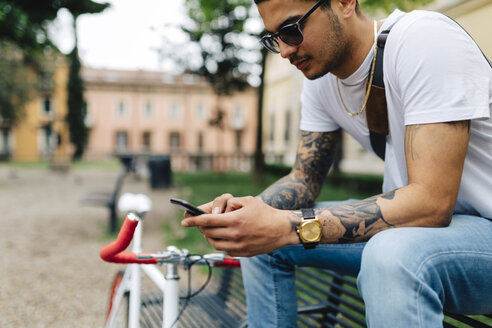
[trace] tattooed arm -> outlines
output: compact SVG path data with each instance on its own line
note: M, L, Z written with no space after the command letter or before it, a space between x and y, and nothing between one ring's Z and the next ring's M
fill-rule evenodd
M445 226L449 224L457 196L469 138L471 124L467 121L406 126L405 150L408 179L408 184L399 189L349 204L321 209L315 211L323 227L322 243L344 243L366 241L378 232L389 228L410 226L433 227ZM300 243L294 228L300 221L300 211L282 210L269 206L255 197L231 198L226 203L225 214L209 214L188 218L181 222L183 226L198 226L209 242L217 249L226 251L235 256L249 256L266 253L287 245ZM321 159L303 161L304 155L311 159L309 142L304 141L301 145L296 167L290 175L265 191L261 196L274 205L295 206L310 203L319 190L309 189L313 182L320 184L321 178L310 178L302 173L322 163ZM289 197L278 197L279 192L271 192L284 186L290 191ZM211 203L204 206L208 213L213 213ZM294 195L304 200L297 203L292 201ZM313 172L326 174L318 169ZM310 196L299 196L303 192ZM310 140L305 137L301 140Z
M411 125L406 127L405 142L405 149L408 177L408 185L399 189L349 204L323 209L315 209L315 213L321 220L323 227L323 238L321 242L328 243L342 243L366 241L378 232L392 227L413 226L436 227L449 225L457 196L470 133L470 121L465 121L420 125ZM292 211L289 220L293 230L302 217L300 211Z
M341 134L340 130L333 132L313 132L301 131L301 137L298 146L296 160L292 170L289 175L284 177L265 190L265 191L258 196L267 204L278 209L296 209L314 206L314 202L320 191L326 175L334 160Z

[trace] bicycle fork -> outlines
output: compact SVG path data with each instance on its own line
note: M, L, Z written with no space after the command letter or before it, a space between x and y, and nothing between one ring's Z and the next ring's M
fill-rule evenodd
M163 328L172 328L176 322L178 316L179 310L179 278L176 264L167 264L165 269L167 269L165 278L164 287L163 312Z

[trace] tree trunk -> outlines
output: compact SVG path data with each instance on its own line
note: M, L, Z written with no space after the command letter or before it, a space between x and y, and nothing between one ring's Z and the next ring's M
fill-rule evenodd
M262 62L261 60L262 71L260 77L260 85L258 89L257 122L257 130L256 147L254 157L253 183L257 185L262 184L264 181L265 167L264 156L262 148L263 142L263 114L262 116L263 110L264 86L265 66L267 54L266 49L262 49Z

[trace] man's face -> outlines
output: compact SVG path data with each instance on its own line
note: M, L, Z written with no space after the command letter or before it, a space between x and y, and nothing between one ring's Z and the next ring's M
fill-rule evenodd
M343 27L338 18L334 12L320 7L311 14L302 25L301 28L304 38L302 43L297 46L292 46L288 45L279 39L280 51L280 55L287 59L303 73L308 79L316 79L340 67L345 59L349 56L350 50L345 35ZM294 23L313 7L315 3L310 1L286 0L268 0L258 4L258 9L264 23L266 30L271 33L277 32L279 28L287 24Z

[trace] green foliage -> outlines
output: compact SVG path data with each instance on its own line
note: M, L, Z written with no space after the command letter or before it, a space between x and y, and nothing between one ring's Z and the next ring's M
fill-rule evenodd
M48 37L47 28L48 24L55 19L60 8L67 8L75 17L87 13L98 13L109 7L109 3L99 3L89 0L0 0L0 40L8 40L17 45L27 53L37 52L41 51L47 46L53 46Z
M248 78L252 71L252 67L261 60L258 47L249 48L244 45L244 39L251 35L244 31L244 25L249 17L248 13L252 4L252 0L186 0L185 3L191 22L181 27L188 36L191 42L199 49L201 57L201 63L198 68L185 61L187 69L206 78L214 89L217 95L229 94L235 91L243 89L249 85Z
M85 116L86 116L83 97L84 87L83 81L80 75L81 64L79 59L77 46L75 47L69 56L71 62L70 66L68 86L68 109L67 120L69 127L71 143L75 146L75 151L72 158L76 160L82 157L88 138L88 130L85 124Z
M370 196L380 194L382 190L383 177L379 175L365 175L347 174L339 172L334 172L329 174L326 180L326 184L331 186L335 188L341 188L346 190L350 192L356 193L361 195Z
M3 124L12 126L16 124L22 116L23 112L24 106L30 99L32 95L33 84L29 82L27 70L22 60L20 52L16 46L8 42L4 42L0 41L0 70L0 118Z
M75 17L87 13L98 13L109 7L109 3L98 3L91 0L0 0L0 116L6 124L15 124L21 116L23 107L35 90L35 81L28 83L27 73L28 67L41 74L46 70L44 59L49 49L56 49L48 37L47 30L49 23L55 19L60 8L67 8ZM78 82L74 80L73 84L74 88Z

